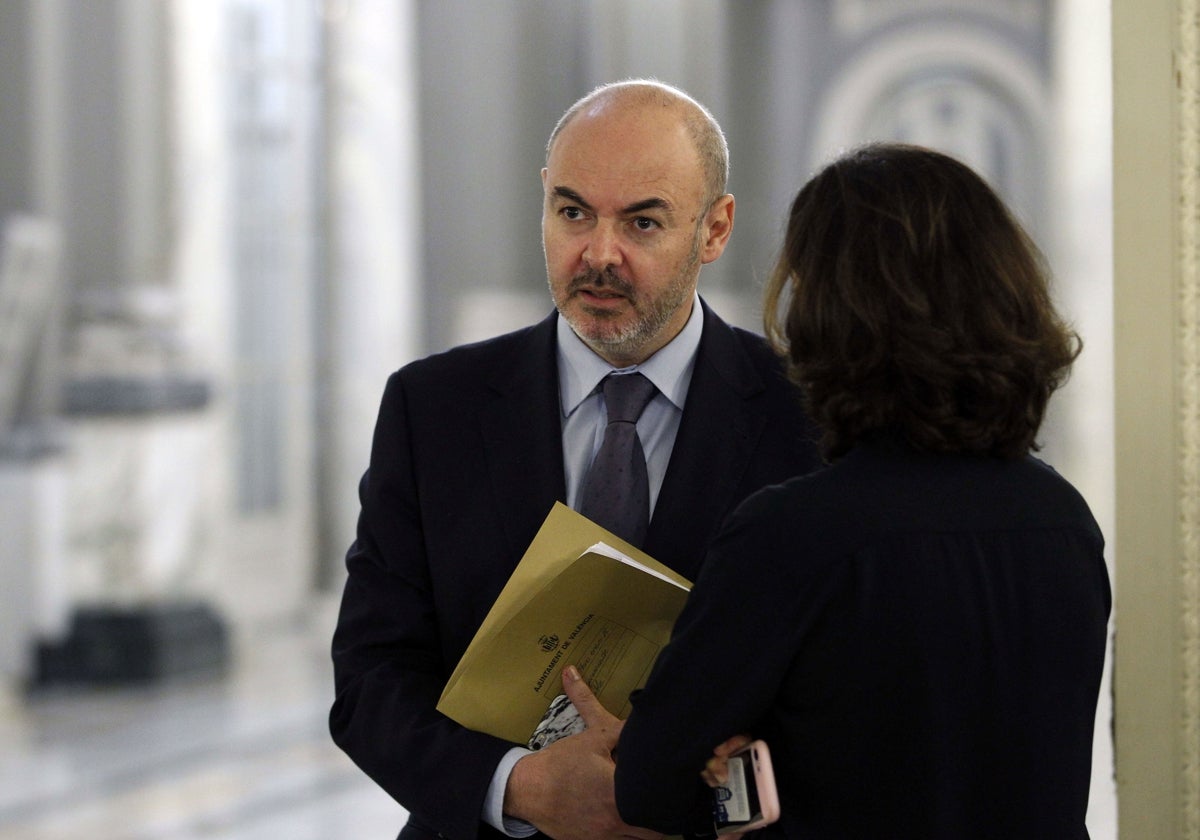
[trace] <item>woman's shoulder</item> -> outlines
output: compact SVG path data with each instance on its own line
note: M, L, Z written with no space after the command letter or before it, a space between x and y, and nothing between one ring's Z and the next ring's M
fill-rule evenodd
M743 502L729 519L727 529L768 539L827 548L858 545L879 535L908 531L1005 530L1028 528L1076 528L1098 530L1086 501L1073 485L1046 463L1031 456L1016 460L966 455L941 455L860 448L818 471L761 489Z

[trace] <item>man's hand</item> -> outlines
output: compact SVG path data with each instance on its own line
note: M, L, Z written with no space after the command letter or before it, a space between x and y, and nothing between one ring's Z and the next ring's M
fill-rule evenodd
M588 838L638 838L642 840L657 840L659 833L626 825L617 814L613 786L615 762L613 756L623 722L606 710L581 678L572 665L563 671L563 687L588 727L585 731L565 737L518 761L510 775L504 798L505 815L529 822L556 840L584 840Z

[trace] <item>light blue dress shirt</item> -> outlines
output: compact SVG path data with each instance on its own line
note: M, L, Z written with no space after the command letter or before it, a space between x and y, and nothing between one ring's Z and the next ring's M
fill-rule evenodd
M557 354L563 437L563 450L568 506L575 508L589 467L602 442L608 419L600 383L614 368L586 345L561 316L557 320ZM683 329L674 339L641 364L620 369L621 372L640 372L654 384L658 391L644 410L637 424L638 435L647 459L651 517L664 480L686 399L703 328L703 316L698 297L694 295L691 314ZM528 837L537 830L530 823L503 817L503 798L509 776L515 763L531 751L515 746L502 759L496 770L485 801L484 821L511 837Z

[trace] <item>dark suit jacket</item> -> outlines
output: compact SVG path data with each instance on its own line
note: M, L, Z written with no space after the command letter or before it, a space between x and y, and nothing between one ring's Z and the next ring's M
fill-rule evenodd
M478 818L494 768L512 744L464 729L434 710L445 682L554 502L565 499L554 314L535 326L415 362L390 377L381 404L369 468L360 485L361 509L357 538L347 555L348 576L333 645L336 695L329 722L335 742L413 815L405 836L439 833L452 839L499 835ZM813 432L775 358L760 337L728 326L705 307L703 334L677 439L647 536L647 552L685 575L693 576L722 518L758 487L813 468L819 463Z
M824 840L1001 840L1081 840L1085 830L1095 709L1105 652L1111 597L1100 532L1082 497L1054 471L1032 457L1010 462L984 457L920 454L886 441L867 442L821 472L758 492L727 520L643 692L638 693L619 745L616 785L617 805L626 821L667 831L678 831L701 798L698 774L714 745L739 732L768 741L782 801L782 821L767 833Z

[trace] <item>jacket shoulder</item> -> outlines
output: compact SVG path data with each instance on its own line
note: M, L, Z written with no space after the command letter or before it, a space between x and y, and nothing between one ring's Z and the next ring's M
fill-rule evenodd
M751 393L757 390L765 383L770 387L781 386L786 390L792 387L787 383L781 361L764 337L741 327L732 326L721 318L702 300L705 315L704 334L701 340L701 358L710 365L735 389L744 393Z
M455 388L470 382L490 379L499 371L522 369L538 358L553 358L554 346L554 314L541 322L484 340L456 346L408 363L392 374L390 379L401 381L408 387L437 386Z
M783 371L782 360L763 336L740 327L731 326L730 328L738 342L750 358L758 367L775 371Z

